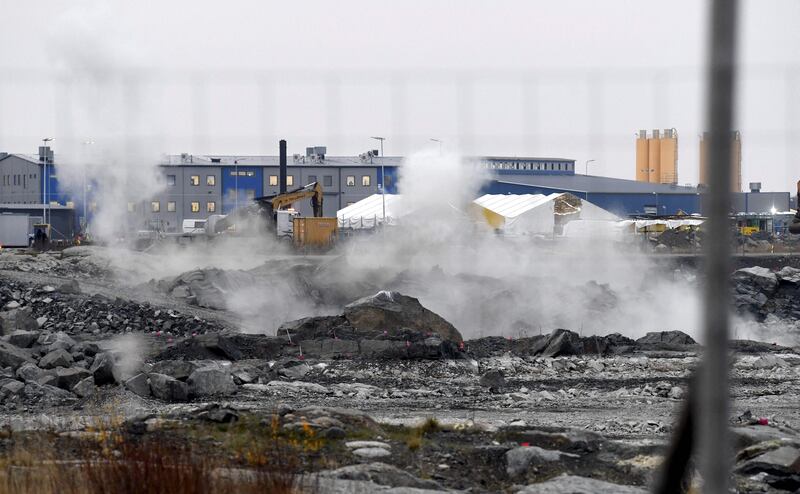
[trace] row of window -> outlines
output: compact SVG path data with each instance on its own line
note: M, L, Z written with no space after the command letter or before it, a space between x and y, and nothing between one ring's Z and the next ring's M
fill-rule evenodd
M161 211L161 201L151 201L151 212L157 213ZM206 204L206 212L211 213L216 212L216 201L208 201ZM191 212L195 213L200 212L201 203L198 201L194 201L190 203ZM176 201L167 201L166 208L167 212L176 212ZM136 211L136 203L132 202L128 202L128 212L132 213Z
M190 186L200 186L200 175L191 175L189 181ZM268 179L269 186L279 186L279 179L278 175L270 175ZM206 175L206 186L216 186L216 175ZM371 178L368 174L361 177L361 185L366 187L371 185ZM325 175L323 178L323 186L328 187L332 187L332 175ZM356 186L356 176L351 175L346 177L346 186ZM167 175L167 186L176 186L176 175ZM294 175L287 175L286 180L286 186L294 186ZM237 175L242 176L253 177L255 174L251 171L239 171ZM317 175L309 175L308 180L310 184L317 181ZM230 176L236 176L236 172L232 171Z
M485 165L490 169L505 169L528 170L538 170L561 171L568 171L572 169L571 163L551 162L490 162Z
M17 174L13 175L3 175L3 186L16 186L21 185L25 188L27 188L27 179L36 179L36 174Z

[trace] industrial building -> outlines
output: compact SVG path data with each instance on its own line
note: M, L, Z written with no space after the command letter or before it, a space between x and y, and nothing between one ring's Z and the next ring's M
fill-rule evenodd
M677 160L677 135L674 131L647 138L647 181L575 174L575 160L562 158L488 156L471 158L490 171L493 178L481 189L480 194L538 194L569 193L620 216L658 216L703 213L701 188L675 185L677 175L671 164ZM252 198L277 194L279 190L279 156L192 155L184 154L164 156L158 165L164 186L154 196L128 203L128 229L181 232L184 220L204 219L213 214L226 214L247 203ZM396 194L402 157L381 157L377 151L369 151L356 156L329 156L325 147L307 147L304 153L289 155L286 180L288 190L319 181L324 187L323 215L333 217L339 211L365 198L381 193L385 181L385 193ZM91 216L93 207L90 193L85 206L80 193L68 194L61 190L57 178L58 163L49 147L42 147L38 156L34 155L0 153L0 205L8 205L4 212L10 214L26 214L34 221L41 221L43 203L73 219L59 227L53 218L55 234L68 239L80 231L86 215ZM734 193L732 213L765 213L790 210L789 192L767 193L756 187L748 193ZM295 205L302 215L311 215L310 205L303 202ZM46 183L42 178L45 163L48 177ZM25 212L13 209L18 205L26 205ZM649 160L658 156L658 168Z
M51 225L49 235L52 240L72 240L80 230L84 210L82 201L77 202L60 191L53 164L54 158L53 152L48 146L41 146L38 155L16 154L0 152L0 213L3 217L0 221L3 231L0 237L0 245L13 246L19 245L28 235L33 233L35 224L46 223ZM23 232L19 231L23 226L27 229Z

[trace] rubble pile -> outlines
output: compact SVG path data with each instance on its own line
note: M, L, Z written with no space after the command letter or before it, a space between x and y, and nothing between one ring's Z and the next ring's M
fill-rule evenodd
M768 316L783 320L800 320L800 307L797 303L800 298L800 269L788 266L776 271L757 266L737 270L733 276L733 293L734 303L739 313L753 315L758 321L764 321Z
M671 251L694 251L701 248L704 234L702 230L695 228L675 228L666 230L658 235L654 240L656 246L660 246Z
M222 330L219 325L191 315L183 314L171 309L162 309L147 303L137 303L119 298L111 299L102 295L82 296L79 283L73 280L57 287L46 285L27 287L17 282L6 280L0 288L0 307L6 310L0 317L0 328L7 333L16 329L52 331L62 331L72 334L83 334L95 336L142 332L162 333L167 336L184 336Z
M101 255L103 250L89 247L72 247L59 251L36 253L26 253L17 251L0 254L0 270L11 270L23 272L54 274L71 277L96 279L110 276L112 270L110 269L111 261L109 255Z

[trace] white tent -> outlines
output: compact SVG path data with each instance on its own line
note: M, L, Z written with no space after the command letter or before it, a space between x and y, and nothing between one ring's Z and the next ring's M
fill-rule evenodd
M533 194L512 195L514 194L498 195L487 194L473 201L477 208L478 216L482 216L491 227L510 234L535 235L550 235L557 233L568 232L562 228L569 223L579 221L587 228L580 228L585 232L590 225L592 230L605 228L612 222L618 221L619 217L587 201L568 193L554 193L549 195Z
M477 210L483 215L489 225L508 234L553 234L555 222L554 215L554 203L547 196L540 194L524 194L518 195L486 194L474 200L473 204L478 206Z
M397 194L374 194L346 207L337 212L337 216L339 228L362 229L366 229L373 228L384 222L384 198L385 200L386 224L391 225L397 224L397 220L409 212L402 205L403 203L402 196Z

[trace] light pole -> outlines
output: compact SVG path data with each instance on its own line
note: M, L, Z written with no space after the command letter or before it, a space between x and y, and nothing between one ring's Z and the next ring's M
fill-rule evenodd
M373 135L372 139L380 141L381 170L381 189L382 203L383 219L384 225L386 222L385 192L385 179L384 156L383 144L386 137L374 136Z
M43 143L43 224L49 224L48 220L47 215L49 204L47 194L48 184L47 167L48 151L49 147L47 143L54 140L54 138L48 137L42 139Z
M430 138L430 141L437 142L439 147L439 154L441 157L442 153L442 145L443 141L439 139L435 138Z
M594 159L588 159L590 160L586 160L585 165L585 175L588 175L588 164L591 162L596 162L596 160Z

